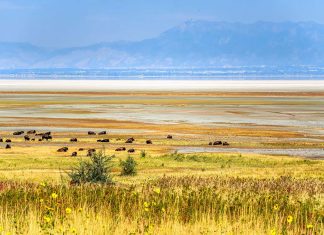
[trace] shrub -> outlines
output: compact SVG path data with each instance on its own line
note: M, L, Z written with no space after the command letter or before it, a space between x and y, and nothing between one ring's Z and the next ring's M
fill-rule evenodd
M122 168L121 175L135 175L137 173L136 170L136 166L137 164L133 157L130 156L129 155L125 161L121 161L120 164Z
M90 161L86 160L87 161L81 160L79 163L76 167L72 169L72 171L68 174L71 180L71 184L95 183L97 183L108 184L113 183L111 173L111 157L106 156L101 152L98 153L95 153L90 156Z

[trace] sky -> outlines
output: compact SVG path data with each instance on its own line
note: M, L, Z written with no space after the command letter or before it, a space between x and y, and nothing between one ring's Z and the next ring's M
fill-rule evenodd
M180 24L188 20L224 21L249 23L257 21L312 21L324 24L324 0L318 0L0 0L0 42L26 42L45 47L57 48L82 46L102 42L125 40L135 41L153 37L172 27Z

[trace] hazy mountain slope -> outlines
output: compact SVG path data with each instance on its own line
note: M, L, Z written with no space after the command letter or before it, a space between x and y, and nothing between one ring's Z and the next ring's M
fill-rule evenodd
M54 50L50 50L27 44L17 43L0 43L0 68L68 68L103 68L145 66L152 67L175 66L198 66L243 65L282 65L301 64L324 65L324 25L308 22L297 23L287 22L278 23L262 22L251 24L232 23L222 22L190 21L170 29L157 37L137 42L125 42L103 43L83 47Z

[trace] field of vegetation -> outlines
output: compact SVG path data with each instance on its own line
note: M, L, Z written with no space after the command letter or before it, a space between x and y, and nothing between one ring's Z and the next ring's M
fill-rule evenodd
M324 147L322 108L324 103L323 94L305 94L301 97L297 94L220 94L58 94L31 93L1 94L0 137L3 141L0 145L0 234L12 235L21 234L78 234L82 235L131 234L177 234L268 235L324 234L324 163L321 151ZM282 150L297 149L306 153L316 149L321 156L308 156L266 155L251 151L259 149L277 149ZM27 141L23 138L27 131L33 129L37 130L29 138L40 138L36 133L50 130L52 139L48 141ZM181 149L190 149L196 147L205 148L216 152L181 153ZM213 146L209 142L219 140L228 142L229 146ZM88 130L98 131L107 130L105 135L87 135ZM86 157L88 149L96 149L96 154ZM12 135L16 130L25 130L24 135ZM96 142L100 138L110 138L108 143ZM57 152L61 147L69 147L67 152ZM131 143L125 143L130 136L136 139ZM152 144L146 144L147 139L152 140ZM121 147L127 151L115 151ZM238 150L252 150L244 153ZM78 140L71 142L71 138Z

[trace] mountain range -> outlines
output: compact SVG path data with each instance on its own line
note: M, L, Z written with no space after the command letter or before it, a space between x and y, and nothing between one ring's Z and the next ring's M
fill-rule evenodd
M312 22L272 22L240 23L197 21L188 21L162 33L156 37L135 42L125 41L100 43L82 47L55 49L45 48L26 43L0 42L0 69L49 68L69 68L92 69L146 67L150 68L173 67L202 67L225 66L298 65L324 65L324 25Z

